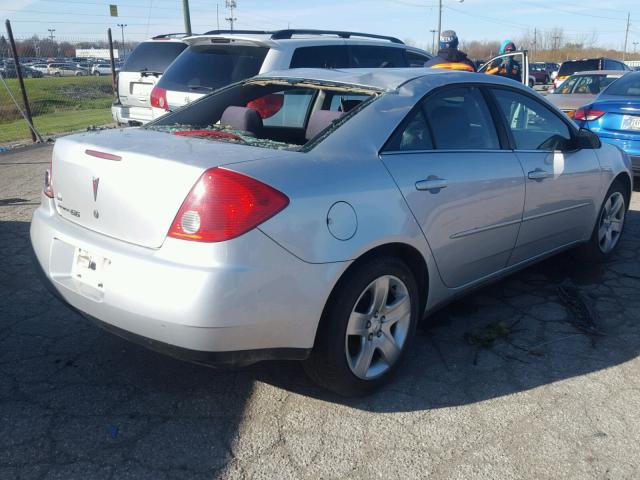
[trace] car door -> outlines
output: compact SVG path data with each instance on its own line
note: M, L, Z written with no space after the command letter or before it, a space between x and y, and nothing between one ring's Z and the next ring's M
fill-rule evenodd
M575 130L568 122L541 101L532 95L502 87L493 87L492 91L509 132L515 153L522 164L526 177L526 194L523 219L515 250L509 264L515 264L579 240L589 238L597 207L593 202L594 193L600 190L600 174L599 163L594 150L576 150Z
M482 73L510 78L527 86L529 82L529 69L528 54L526 50L524 51L512 52L492 58L479 69L479 73Z
M396 182L425 235L431 248L443 282L449 287L458 287L496 272L505 267L515 245L524 205L524 174L513 151L501 148L506 132L500 135L482 91L478 86L450 86L429 95L414 108L385 145L381 158Z

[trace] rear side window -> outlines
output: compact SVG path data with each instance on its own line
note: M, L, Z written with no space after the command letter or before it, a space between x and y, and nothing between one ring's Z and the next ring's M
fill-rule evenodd
M146 71L151 72L163 73L168 65L188 46L184 43L180 42L152 41L154 42L144 42L138 45L129 56L121 71L134 72Z
M343 45L334 45L332 46L323 46L303 47L297 48L294 52L291 62L290 68L326 68L331 69L348 68L349 63L347 47Z
M162 77L158 85L167 90L205 93L258 74L268 51L267 47L236 45L192 45L180 55Z
M601 64L600 60L596 59L591 60L569 61L563 62L558 72L558 76L562 77L565 76L569 76L577 72L593 70L601 70Z
M351 59L351 68L402 68L407 67L407 63L404 49L400 48L376 46L358 45L350 45Z
M553 112L539 102L527 96L511 91L500 89L493 89L500 108L512 133L517 150L539 150L550 151L567 149L571 140L570 128Z
M430 150L434 149L429 128L423 110L417 107L409 116L401 127L396 131L387 144L385 150L390 152L395 151L411 151Z
M500 149L498 137L491 114L482 94L478 88L472 87L462 87L449 89L426 99L424 105L427 121L431 128L436 149L456 150L465 149Z

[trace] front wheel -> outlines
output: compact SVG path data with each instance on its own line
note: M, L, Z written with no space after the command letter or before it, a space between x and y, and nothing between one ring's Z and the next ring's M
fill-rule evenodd
M96 76L100 76L101 75L99 71L97 71L93 74Z
M599 215L591 237L587 243L581 248L580 253L588 260L595 262L600 262L606 260L614 251L619 243L624 227L625 218L627 209L626 198L628 198L628 193L622 181L616 180L610 188L601 207Z
M419 294L415 278L405 263L398 259L387 257L372 260L357 267L338 283L319 325L314 349L303 365L310 378L323 387L345 396L358 396L369 393L388 381L394 374L414 335L419 313Z

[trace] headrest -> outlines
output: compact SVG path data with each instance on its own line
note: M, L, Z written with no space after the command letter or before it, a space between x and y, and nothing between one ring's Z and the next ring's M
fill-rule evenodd
M331 125L336 120L343 116L344 112L324 110L320 110L313 113L310 117L307 127L305 137L308 141L313 138L322 131Z
M234 129L248 132L258 136L263 128L263 123L259 113L252 109L244 107L231 106L226 108L220 119L220 124Z

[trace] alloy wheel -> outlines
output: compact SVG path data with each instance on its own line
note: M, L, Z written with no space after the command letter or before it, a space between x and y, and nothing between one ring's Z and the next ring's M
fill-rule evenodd
M625 203L623 195L617 191L611 194L605 203L601 214L598 231L598 242L601 252L606 254L612 251L618 243L623 227L625 216Z
M377 278L366 287L357 300L348 320L345 341L345 349L348 365L354 375L361 379L370 380L383 374L393 366L399 359L408 336L411 320L411 299L406 285L397 277L390 275L386 275Z

